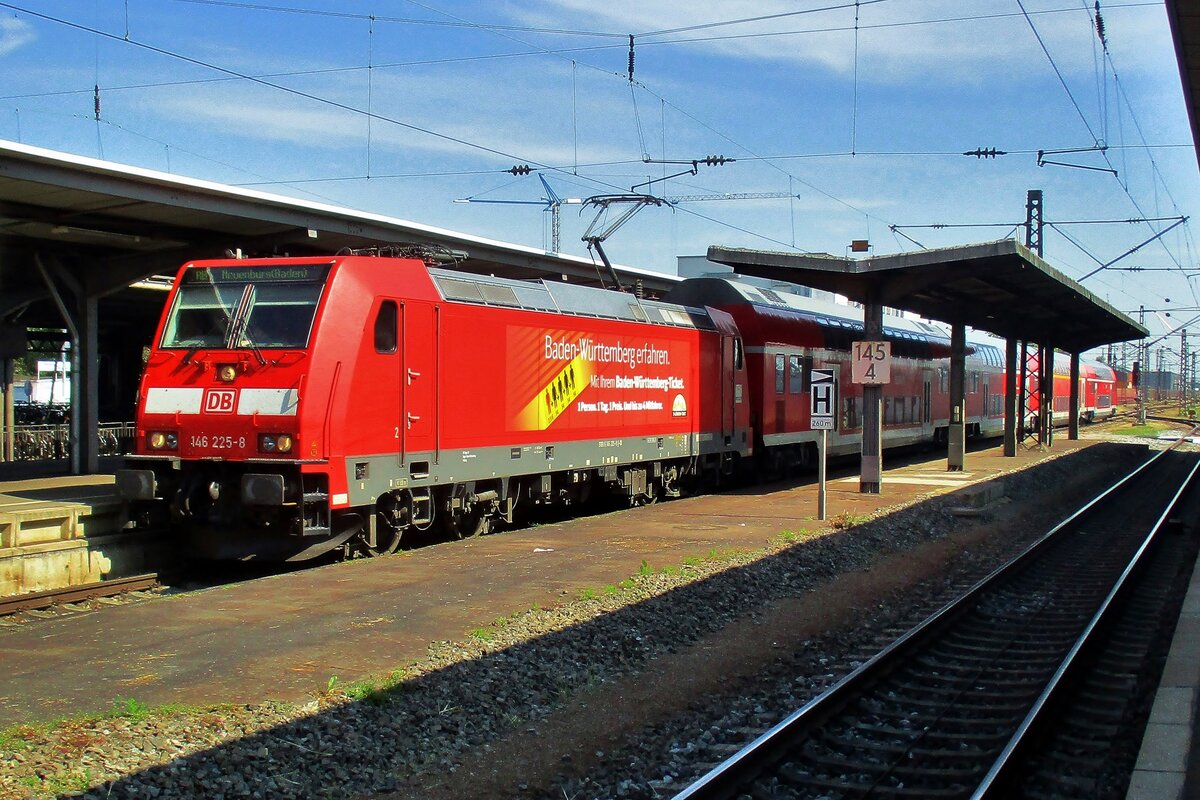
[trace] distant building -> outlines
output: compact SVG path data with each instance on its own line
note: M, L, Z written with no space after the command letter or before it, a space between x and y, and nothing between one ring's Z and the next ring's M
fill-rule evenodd
M71 396L70 363L66 361L47 361L38 360L37 365L37 377L15 382L13 389L13 399L16 404L29 403L41 405L69 405Z

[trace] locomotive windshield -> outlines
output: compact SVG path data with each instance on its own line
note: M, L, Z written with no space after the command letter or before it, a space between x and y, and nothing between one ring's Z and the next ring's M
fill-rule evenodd
M238 267L215 268L193 267L184 273L165 327L161 346L165 348L205 348L238 349L303 348L307 346L316 310L329 269L327 265L284 266L244 268Z

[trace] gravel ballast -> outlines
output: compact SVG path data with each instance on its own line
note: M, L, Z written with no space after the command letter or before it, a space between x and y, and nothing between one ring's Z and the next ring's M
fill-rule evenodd
M978 519L965 521L950 514L951 498L937 497L863 521L845 519L817 532L795 531L752 553L718 553L703 561L643 574L549 608L518 611L463 640L433 642L426 657L370 684L336 686L303 705L268 704L200 709L145 709L132 701L108 717L0 732L0 798L350 797L383 793L397 797L668 797L795 708L1059 519L1067 502L1085 497L1102 479L1145 455L1145 448L1097 445L1004 477L1008 496L1022 502L1003 502Z

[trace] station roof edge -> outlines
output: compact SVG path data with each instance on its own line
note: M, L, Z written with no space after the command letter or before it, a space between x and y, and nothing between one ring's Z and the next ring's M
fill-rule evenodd
M712 245L707 253L710 261L726 264L741 274L781 280L834 292L864 304L873 295L886 305L952 324L961 323L1005 337L1047 343L1075 352L1110 343L1143 338L1148 330L1058 270L1014 239L1001 240L857 259L827 254L768 251Z

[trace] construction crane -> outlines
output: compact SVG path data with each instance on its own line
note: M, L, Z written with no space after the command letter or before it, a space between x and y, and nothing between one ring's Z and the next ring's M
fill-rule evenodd
M668 202L672 203L683 202L710 201L757 199L799 198L801 196L785 192L756 192L752 193L730 193L687 195L663 198Z
M551 227L552 233L551 252L556 253L560 252L560 207L565 204L582 205L584 201L580 198L562 198L554 191L541 173L537 173L547 195L539 200L509 200L468 197L454 200L455 203L480 203L526 205L540 205L551 212Z

